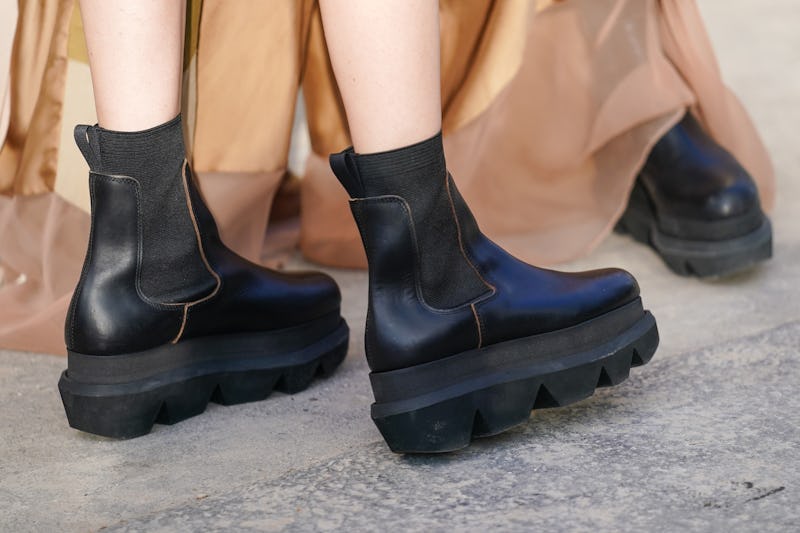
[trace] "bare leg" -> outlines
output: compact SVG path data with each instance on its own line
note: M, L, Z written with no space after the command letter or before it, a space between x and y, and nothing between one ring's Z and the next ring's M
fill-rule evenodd
M143 130L167 122L179 113L185 16L185 0L79 0L89 53L95 100L99 124L103 128L120 131Z
M441 128L439 9L437 0L321 0L320 4L327 42L334 71L343 98L355 151L361 153L377 152L409 145L435 135Z

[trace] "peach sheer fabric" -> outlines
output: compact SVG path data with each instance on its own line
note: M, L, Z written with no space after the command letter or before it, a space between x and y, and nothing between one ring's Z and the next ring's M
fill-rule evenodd
M449 168L485 232L522 259L544 265L570 260L590 251L609 233L624 208L630 188L652 145L691 107L719 142L735 154L756 178L766 205L771 206L773 194L771 162L746 112L724 84L694 0L568 0L526 13L520 70L476 117L463 121L464 109L459 105L446 106L444 118L445 147ZM327 154L347 146L342 107L332 90L306 86L313 149L302 190L302 249L307 257L327 265L363 268L366 260L342 190L332 176L326 162ZM461 89L475 93L499 61L515 61L515 54L481 54L479 49L469 66L472 85ZM462 102L467 96L450 97L445 88L444 101ZM325 69L324 53L316 55L316 68Z
M71 293L77 279L85 250L89 226L88 215L53 192L58 164L63 97L67 63L68 31L72 2L41 2L21 0L12 7L6 1L0 8L0 58L9 58L0 74L0 87L8 87L4 104L7 110L8 126L0 150L0 347L54 353L63 353L63 321ZM14 37L10 42L4 39L9 35Z
M625 204L627 194L650 147L690 107L715 137L738 157L758 181L767 206L773 201L772 171L768 157L745 111L723 84L694 0L568 0L556 3L528 0L441 0L444 127L448 164L485 231L525 259L550 264L586 253L608 233ZM250 258L261 257L271 204L284 175L297 91L302 83L312 147L301 194L301 248L308 258L334 266L364 266L364 258L344 193L328 169L326 156L349 145L345 118L329 65L315 1L208 0L191 2L185 106L194 162L205 194L230 246ZM84 254L89 222L84 196L55 192L85 187L86 168L61 164L73 146L59 146L60 117L76 103L64 100L66 69L83 61L72 46L75 33L72 1L46 2L20 0L13 51L0 40L0 57L10 57L10 78L0 69L0 89L10 83L9 129L0 156L0 243L0 347L63 354L63 318Z

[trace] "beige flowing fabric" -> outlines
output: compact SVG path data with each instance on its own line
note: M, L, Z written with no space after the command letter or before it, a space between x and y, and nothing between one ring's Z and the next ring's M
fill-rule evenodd
M772 206L773 174L770 160L747 114L723 82L695 2L687 0L565 0L502 18L509 4L498 1L488 13L481 42L471 52L469 71L453 95L443 88L445 145L448 166L485 233L523 259L539 264L561 263L587 253L609 233L624 209L629 190L652 145L691 108L721 144L733 153L757 179L765 205ZM313 152L302 187L302 249L306 256L323 264L361 268L367 263L343 192L327 167L327 154L347 146L342 107L331 87L309 86L310 67L305 92L311 126ZM517 73L497 91L495 71L501 63L515 63L520 58ZM516 30L515 15L525 22L521 38L495 42L492 29L500 33ZM313 66L324 71L325 55L319 53ZM459 9L458 2L442 3L443 9Z
M745 111L723 83L694 0L441 0L443 129L449 166L486 233L528 260L548 265L586 253L607 234L624 207L628 191L651 146L690 107L717 140L733 152L758 181L765 204L771 205L773 194L771 163ZM294 110L299 88L303 89L312 149L301 187L300 247L308 258L328 265L361 267L366 263L344 193L327 167L326 156L349 145L345 116L330 68L315 0L238 0L189 0L184 111L193 160L203 191L229 245L250 259L263 259L271 207L287 209L285 177ZM91 88L79 17L72 0L45 2L20 0L16 6L0 6L0 36L14 35L0 41L0 347L63 354L63 320L85 251L89 222L86 168L70 138L74 123L94 123Z
M0 61L7 69L0 71L0 87L9 87L5 94L9 123L0 150L0 347L55 353L63 352L63 319L85 250L89 221L87 213L68 201L69 192L57 193L56 189L81 191L85 196L85 175L64 177L58 173L71 158L62 158L60 147L65 141L61 122L70 118L63 105L66 94L68 39L72 10L72 2L21 1L11 9L17 16L4 12L12 2L4 2L0 12L3 37L11 34L13 41L0 40L0 58L8 58L8 62Z

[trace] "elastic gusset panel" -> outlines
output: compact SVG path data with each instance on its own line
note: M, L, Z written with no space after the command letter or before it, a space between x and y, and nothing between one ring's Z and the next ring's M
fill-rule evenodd
M204 264L188 206L182 171L185 157L181 120L179 116L171 121L151 129L137 132L121 132L106 130L95 126L88 129L88 141L100 168L92 168L94 172L132 177L139 183L139 214L142 252L139 284L143 294L154 302L163 303L191 302L208 294L214 289L216 281Z
M448 193L447 182L448 178L440 133L432 138L410 146L387 152L354 156L367 197L395 195L404 199L410 208L412 221L418 247L422 290L426 303L436 308L444 309L460 306L477 298L491 290L466 259L460 245L458 227Z

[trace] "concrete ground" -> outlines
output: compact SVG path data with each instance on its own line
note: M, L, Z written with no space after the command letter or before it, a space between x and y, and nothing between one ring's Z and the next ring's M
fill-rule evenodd
M293 397L277 394L265 402L226 408L212 404L205 414L175 426L157 426L150 436L119 442L93 437L68 429L55 385L66 360L58 357L0 353L0 531L173 530L485 530L800 531L800 151L800 8L795 0L700 0L728 82L746 103L773 154L779 177L780 198L774 217L776 233L775 259L755 272L722 282L711 283L673 277L650 251L614 235L593 256L569 267L620 265L638 275L647 303L658 319L663 343L651 364L633 372L630 380L569 408L536 412L528 424L499 437L479 441L466 451L440 457L406 457L390 454L368 416L371 397L361 343L365 310L365 274L334 271L344 290L345 314L353 330L351 351L338 374Z

